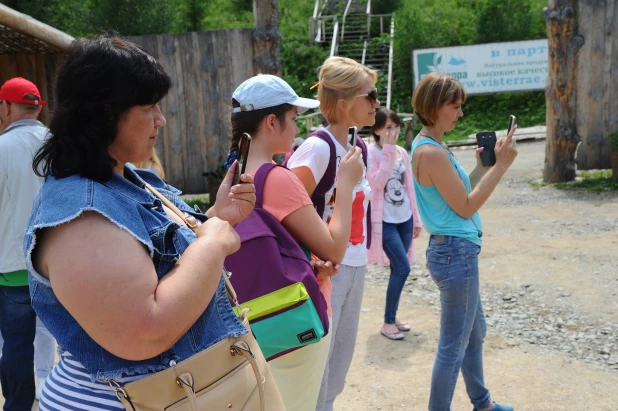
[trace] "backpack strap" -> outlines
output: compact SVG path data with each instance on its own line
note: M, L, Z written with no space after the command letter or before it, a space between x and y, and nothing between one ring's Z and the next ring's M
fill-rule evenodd
M270 171L276 167L281 167L287 170L285 167L270 163L266 163L261 166L256 173L254 179L254 184L256 191L256 202L254 208L263 209L263 195L264 187L266 180L267 176Z
M366 222L367 230L367 249L369 249L371 245L372 233L371 207L371 202L369 202L366 216L367 218ZM357 146L361 148L362 154L363 162L367 171L368 168L368 150L367 146L361 137L357 135Z
M325 197L327 192L332 188L335 183L336 173L336 150L335 145L330 136L326 131L318 130L309 135L309 137L313 136L319 138L324 141L329 145L330 153L329 162L326 170L323 176L316 186L316 187L311 197L312 202L320 218L323 218L325 206Z

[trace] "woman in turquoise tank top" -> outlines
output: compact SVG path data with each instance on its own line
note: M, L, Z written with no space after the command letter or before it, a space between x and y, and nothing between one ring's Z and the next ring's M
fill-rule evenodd
M464 115L461 108L467 96L460 82L445 74L430 73L423 78L413 95L412 104L423 126L412 145L412 161L416 196L420 214L426 229L431 234L426 256L430 274L440 290L441 310L441 325L438 349L433 369L429 405L429 411L449 411L458 375L461 370L474 411L513 411L512 407L500 405L492 401L489 391L485 386L483 374L482 345L487 330L479 291L478 257L482 244L482 225L478 211L489 197L518 154L513 136L516 125L505 139L498 141L495 151L497 161L493 167L483 167L480 160L481 149L477 149L477 165L470 174L466 173L454 156L442 141L444 133L453 129L458 119Z

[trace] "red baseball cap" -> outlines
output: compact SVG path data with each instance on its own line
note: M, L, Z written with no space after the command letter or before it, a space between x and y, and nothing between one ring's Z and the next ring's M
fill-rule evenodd
M4 100L11 103L26 104L42 106L46 104L41 98L39 91L35 84L26 79L20 77L16 77L6 81L0 88L0 100Z

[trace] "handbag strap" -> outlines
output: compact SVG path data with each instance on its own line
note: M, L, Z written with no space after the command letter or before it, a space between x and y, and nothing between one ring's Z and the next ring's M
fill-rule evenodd
M187 215L182 211L172 202L164 196L161 193L148 183L144 182L146 189L152 193L156 197L167 207L175 213L193 232L197 232L198 225L197 221L192 215ZM240 307L238 302L237 295L229 279L227 270L224 268L223 276L227 293L231 301L238 307Z

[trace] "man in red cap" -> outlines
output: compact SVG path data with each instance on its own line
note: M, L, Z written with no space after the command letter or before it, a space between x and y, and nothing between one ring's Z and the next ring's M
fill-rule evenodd
M23 78L13 78L4 83L0 89L0 133L0 331L4 341L0 363L0 382L5 399L4 410L31 410L35 397L34 353L36 344L37 376L41 386L53 365L55 341L37 318L31 304L25 258L22 249L22 245L33 202L43 180L32 171L32 161L36 152L41 146L49 130L36 119L45 103L41 98L39 91L33 83Z

